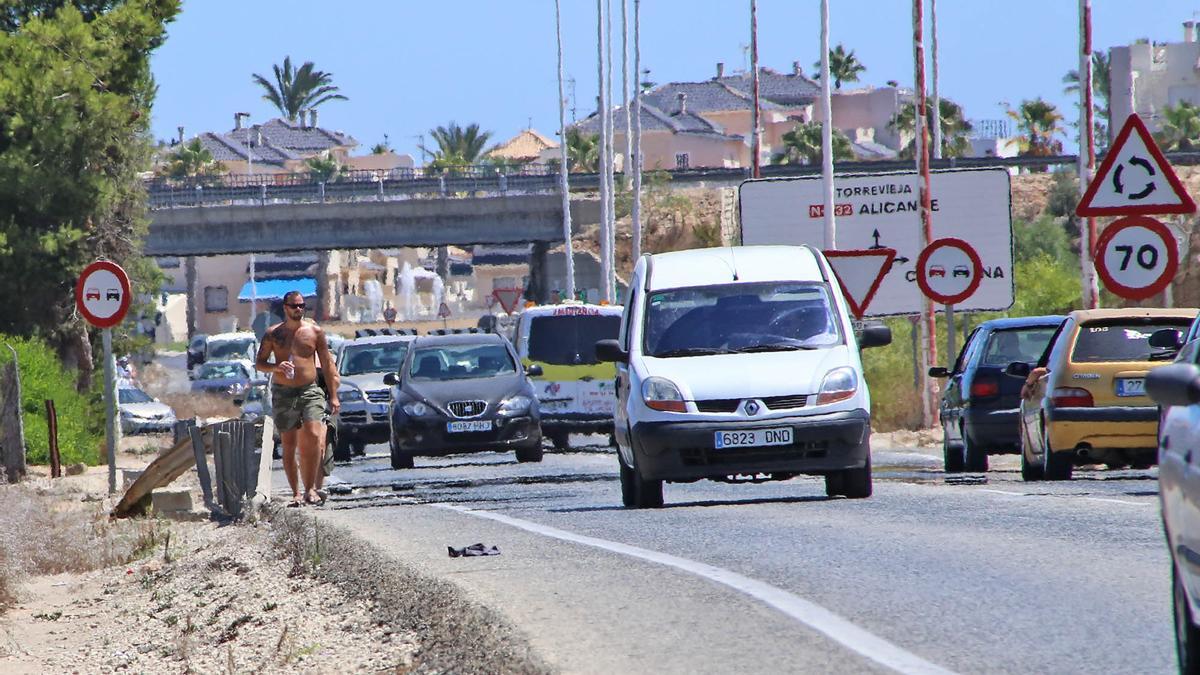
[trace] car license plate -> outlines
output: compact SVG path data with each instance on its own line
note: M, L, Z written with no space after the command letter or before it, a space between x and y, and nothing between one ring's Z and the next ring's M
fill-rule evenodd
M1140 396L1146 394L1144 378L1118 378L1116 382L1116 392L1118 396Z
M456 421L447 423L447 431L451 433L472 432L483 432L492 430L492 420L474 420L472 421Z
M788 427L748 430L724 431L715 432L714 444L717 449L740 447L775 446L780 445L790 445L793 441L793 429Z

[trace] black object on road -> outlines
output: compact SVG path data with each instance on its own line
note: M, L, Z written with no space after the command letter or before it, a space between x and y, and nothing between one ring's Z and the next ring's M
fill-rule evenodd
M449 557L455 558L460 557L470 557L500 555L500 551L497 546L486 547L482 542L461 548L448 547Z

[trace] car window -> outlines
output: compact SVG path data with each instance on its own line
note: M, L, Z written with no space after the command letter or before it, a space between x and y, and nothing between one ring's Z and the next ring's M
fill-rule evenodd
M254 341L251 337L246 339L219 341L221 342L210 342L208 349L208 358L214 360L245 358L254 351Z
M414 381L429 381L463 379L486 378L518 372L508 349L504 345L494 344L475 344L445 345L417 349L412 356L409 374Z
M135 388L123 388L118 388L118 399L119 403L127 404L146 403L153 402L153 398L148 395L144 392Z
M988 337L987 343L984 349L982 361L983 365L1005 367L1012 362L1032 363L1038 360L1055 332L1055 327L1037 327L1000 330L992 332Z
M618 338L624 350L629 351L631 346L630 334L632 315L633 310L639 296L639 289L635 286L631 286L629 296L624 306L620 319Z
M1081 326L1077 335L1071 357L1072 361L1078 363L1144 361L1149 360L1153 349L1148 342L1149 336L1158 330L1166 328L1181 330L1186 326L1186 320L1157 320L1153 322L1125 321L1090 322Z
M1053 333L1046 347L1035 366L1045 368L1057 355L1063 342L1060 338L1064 335L1070 335L1070 329L1074 324L1073 320L1069 319L1063 321Z
M594 344L600 340L617 338L621 319L615 315L591 315L543 316L534 317L530 322L528 336L528 359L554 365L589 365L597 363Z
M367 373L392 372L398 372L403 361L408 351L409 343L405 341L396 341L383 343L360 345L348 345L342 350L339 371L340 375L357 375Z
M960 351L952 370L955 374L963 372L965 365L968 360L967 355L981 338L981 331L977 327L970 335Z
M247 377L248 375L244 367L239 364L205 364L201 369L197 379L208 380L243 377Z
M647 293L644 317L643 352L650 356L669 357L704 354L831 347L844 342L827 284L798 282L768 282L684 288Z

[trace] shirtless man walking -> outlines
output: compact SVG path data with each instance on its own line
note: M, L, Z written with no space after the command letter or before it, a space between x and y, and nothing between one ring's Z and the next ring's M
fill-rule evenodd
M292 507L304 503L320 503L318 475L321 469L326 408L325 395L316 381L317 371L316 359L320 359L332 414L336 415L340 407L338 396L339 377L323 329L313 321L304 319L305 301L300 291L290 291L283 297L285 321L269 328L264 335L255 366L258 371L272 374L272 415L281 437L283 467L293 494ZM299 489L302 481L304 492Z

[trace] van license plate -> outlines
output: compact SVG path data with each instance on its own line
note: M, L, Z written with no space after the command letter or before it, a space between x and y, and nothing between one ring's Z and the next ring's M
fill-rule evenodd
M492 420L476 420L474 421L456 421L447 423L447 431L452 433L465 432L483 432L492 430Z
M1144 378L1118 378L1116 382L1116 392L1118 396L1140 396L1146 394Z
M725 431L715 432L714 444L717 449L740 447L750 447L788 445L793 443L793 429L788 427L747 430Z

